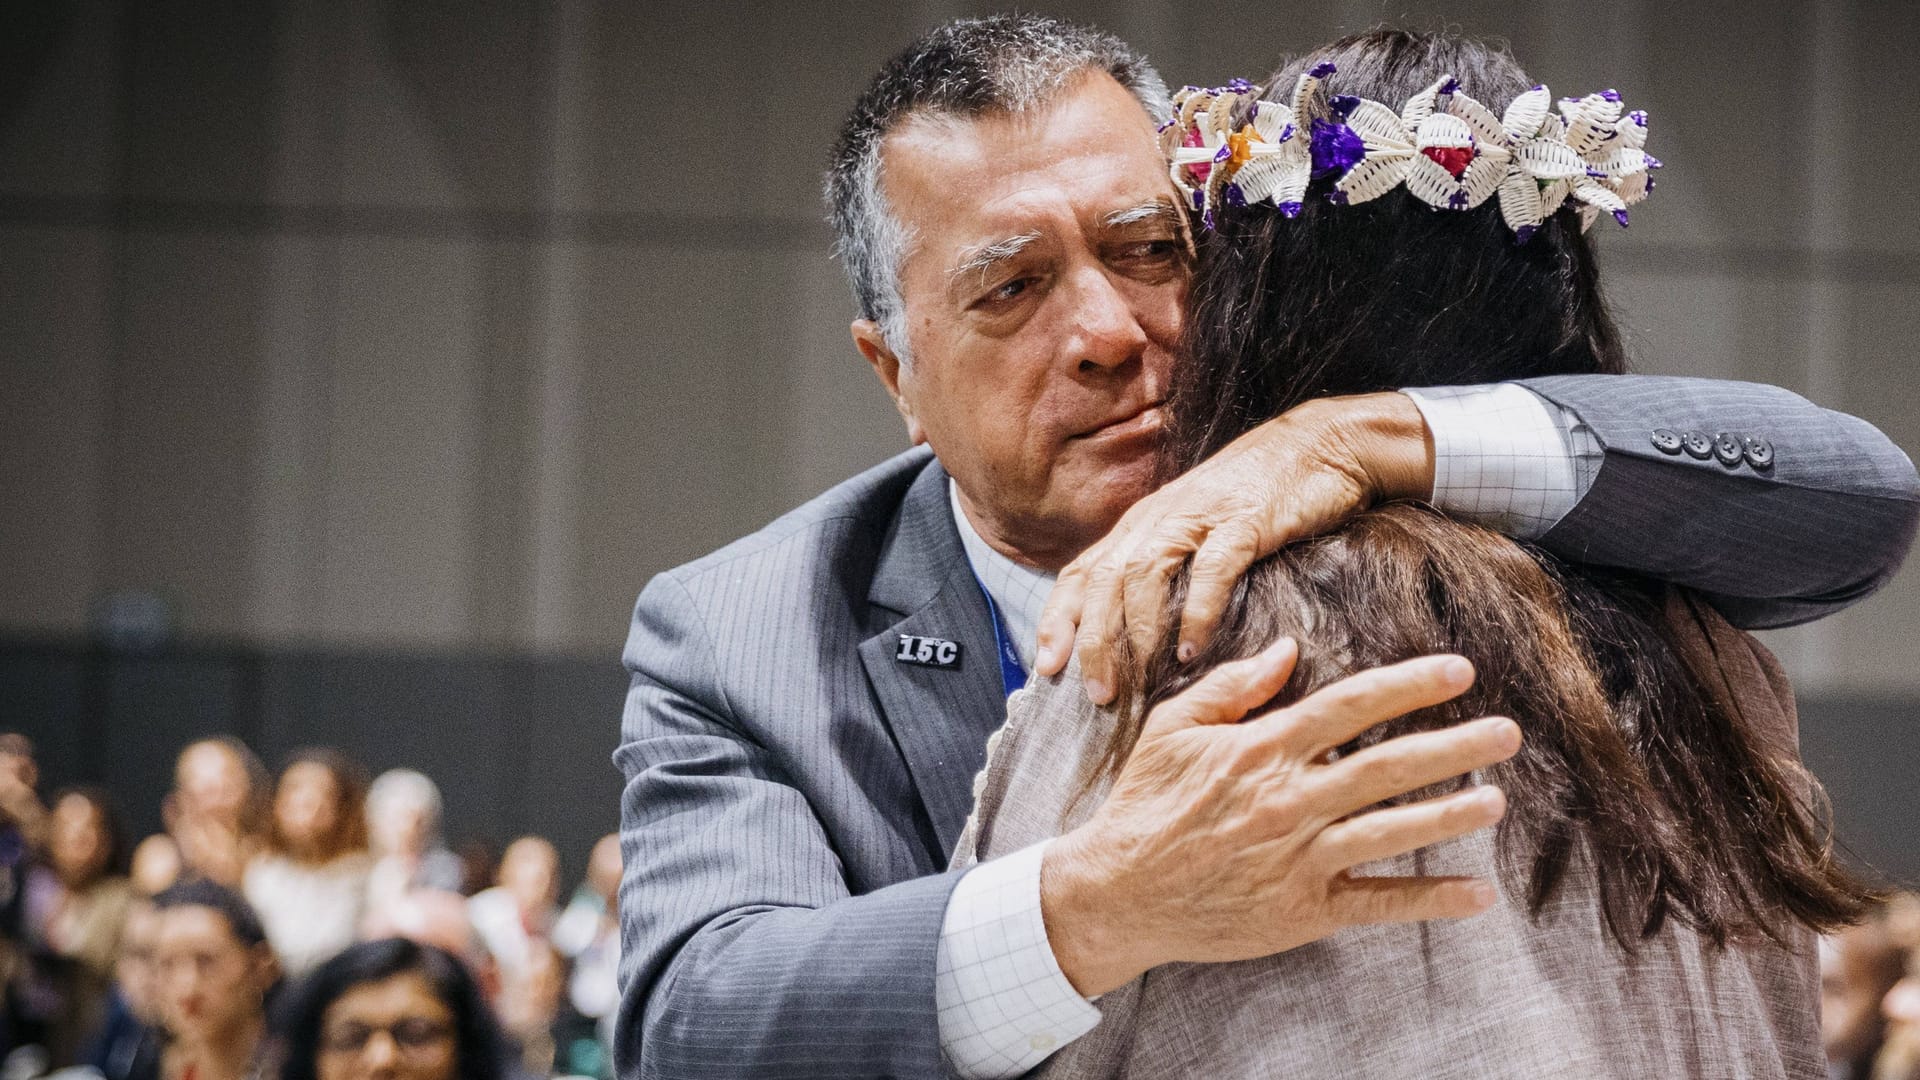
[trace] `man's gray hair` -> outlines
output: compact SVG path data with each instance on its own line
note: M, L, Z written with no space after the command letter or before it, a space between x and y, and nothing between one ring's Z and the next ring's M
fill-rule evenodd
M880 187L881 147L887 134L912 115L929 112L967 119L993 113L1019 113L1043 104L1077 76L1089 70L1105 72L1132 92L1153 119L1165 118L1172 111L1165 84L1143 55L1110 34L1041 16L1006 14L949 21L920 38L886 65L856 102L836 142L825 190L839 256L850 279L860 315L877 323L889 347L905 364L908 352L898 274L912 235L888 208Z

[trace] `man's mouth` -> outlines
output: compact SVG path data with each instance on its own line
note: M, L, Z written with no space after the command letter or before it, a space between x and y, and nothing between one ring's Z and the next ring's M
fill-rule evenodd
M1073 437L1079 440L1123 440L1146 437L1158 436L1164 428L1164 415L1161 402L1148 402L1133 412L1117 417Z

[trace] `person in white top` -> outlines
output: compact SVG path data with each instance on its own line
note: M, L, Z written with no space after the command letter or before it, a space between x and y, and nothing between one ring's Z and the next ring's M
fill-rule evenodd
M268 937L287 974L302 975L355 941L365 906L369 868L364 811L366 783L360 766L333 750L313 749L296 753L282 771L276 785L266 851L248 865L243 878L243 893L259 914Z

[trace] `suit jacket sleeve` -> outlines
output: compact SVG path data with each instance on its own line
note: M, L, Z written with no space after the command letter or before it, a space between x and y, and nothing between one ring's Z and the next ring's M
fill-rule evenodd
M1783 627L1822 617L1872 594L1896 573L1920 525L1920 480L1907 456L1869 422L1817 406L1790 391L1749 383L1674 376L1548 376L1521 384L1572 413L1598 437L1605 453L1593 485L1576 507L1539 541L1544 547L1570 560L1637 571L1703 592L1732 623L1747 628ZM1764 468L1662 449L1654 432L1752 435L1772 444L1773 462Z
M710 641L683 585L662 575L640 597L625 656L632 678L616 762L623 771L621 1024L615 1056L621 1080L679 1077L914 1077L942 1075L934 985L939 934L956 873L918 878L852 897L830 840L803 793L784 780L777 757L733 724Z

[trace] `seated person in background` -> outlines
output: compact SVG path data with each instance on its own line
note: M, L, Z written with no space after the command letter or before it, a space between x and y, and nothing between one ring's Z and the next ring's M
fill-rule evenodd
M499 965L503 981L510 982L533 966L538 946L546 946L555 920L559 873L559 855L550 842L538 836L523 836L510 843L501 857L495 886L472 897L467 904L475 932Z
M422 888L459 892L462 882L462 862L441 842L440 825L442 802L440 790L428 776L411 769L391 769L379 775L367 790L366 817L370 848L375 860L368 882L368 905L371 910L396 900L410 890Z
M158 1054L158 983L155 946L160 914L149 897L135 897L129 904L121 931L119 950L114 966L115 980L107 1001L104 1023L95 1036L85 1059L108 1080L128 1080L129 1076L149 1074L155 1067L152 1059Z
M565 983L564 962L555 952L552 938L559 884L559 857L554 845L539 836L523 836L510 843L501 856L496 885L470 898L467 908L475 931L493 961L497 974L496 1011L510 1037L519 1045L522 1060L537 1073L545 1070L553 1061L551 1030Z
M1185 664L1171 635L1142 658L1131 708L1096 710L1073 675L1017 695L991 749L955 865L1013 852L1055 835L1047 869L1063 878L1102 870L1076 852L1110 850L1129 827L1109 807L1136 805L1190 732L1162 703L1203 683L1233 697L1250 730L1290 722L1285 707L1353 672L1438 652L1466 656L1478 673L1472 690L1356 739L1357 729L1323 730L1317 778L1392 771L1377 742L1486 715L1511 717L1526 735L1518 755L1452 795L1329 826L1345 840L1393 853L1395 831L1511 806L1500 828L1369 864L1350 889L1405 875L1498 879L1505 902L1469 921L1355 927L1263 959L1207 964L1128 955L1130 969L1098 986L1099 1024L1040 1067L1051 1076L1689 1077L1823 1077L1812 935L1856 918L1873 895L1834 860L1813 781L1798 765L1793 697L1774 658L1693 594L1621 572L1574 566L1537 549L1405 503L1371 510L1330 534L1283 549L1248 571L1215 637ZM1645 194L1644 114L1625 115L1612 91L1559 105L1505 54L1466 39L1380 31L1345 40L1282 68L1263 101L1246 85L1186 94L1166 142L1177 178L1197 192L1209 225L1191 287L1186 375L1171 398L1164 476L1190 468L1261 422L1311 399L1391 388L1624 371L1624 349L1603 303L1586 223ZM1140 940L1171 913L1137 909L1104 929L1115 941ZM1223 751L1222 768L1258 768Z
M157 1012L165 1034L159 1054L147 1061L148 1069L132 1071L129 1080L261 1080L268 1075L265 1003L279 981L280 968L257 916L239 894L204 878L175 885L153 898L158 920L154 934Z
M133 877L137 888L149 894L159 893L183 876L200 876L231 887L239 887L246 866L261 848L266 829L268 774L256 755L240 741L227 735L198 740L184 748L176 759L174 786L162 805L166 831L143 840L133 855Z
M1907 950L1895 934L1887 906L1876 906L1862 922L1822 938L1819 947L1821 974L1821 1034L1832 1080L1872 1080L1874 1063L1887 1034L1887 1019L1881 1007L1889 992L1906 972Z
M459 960L443 950L397 937L358 943L317 967L276 1011L275 1035L284 1053L278 1080L501 1080L513 1076L495 1020L470 974Z
M591 849L586 875L556 923L552 937L557 951L571 962L561 1034L557 1035L558 1070L577 1075L611 1077L612 1065L613 1026L618 1004L619 924L617 910L617 894L623 868L618 834L602 836Z
M52 1065L57 1068L75 1064L85 1038L101 1027L132 890L125 875L127 848L125 835L104 790L82 787L63 790L52 801L43 862L30 877L26 901L27 941L47 1011L45 1043Z
M1883 998L1879 1007L1886 1022L1885 1041L1873 1063L1871 1080L1920 1080L1920 895L1902 892L1889 903L1885 916L1889 936L1904 953L1905 974Z
M468 913L468 899L455 892L431 889L414 889L386 906L369 910L361 928L361 940L370 940L398 937L438 948L462 959L480 980L484 992L491 998L494 991L493 961L475 932Z
M364 803L367 783L361 766L332 749L308 749L295 754L281 772L274 796L267 850L246 867L244 893L262 917L270 940L289 976L299 976L353 942L365 909L369 867Z

